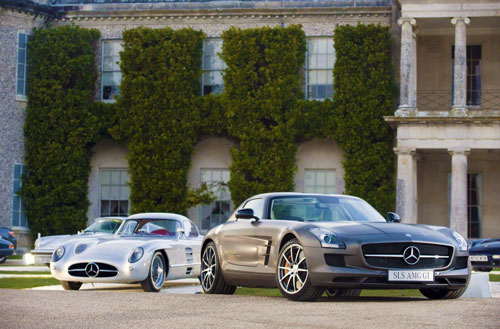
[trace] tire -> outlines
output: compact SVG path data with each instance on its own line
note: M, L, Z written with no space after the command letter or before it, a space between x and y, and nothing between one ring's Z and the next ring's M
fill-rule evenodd
M64 281L60 281L61 284L65 291L66 290L79 290L82 285L82 282Z
M166 263L164 257L161 252L157 251L153 255L150 264L149 269L149 273L146 279L141 282L142 289L146 292L159 292L162 288L165 281L166 273Z
M203 250L202 255L201 270L200 279L203 291L207 294L224 294L229 295L235 293L236 287L225 282L221 270L216 247L214 242L209 242Z
M326 295L331 298L340 298L355 297L359 297L361 293L362 289L354 289L330 288L326 290Z
M426 297L430 299L454 299L458 298L463 295L466 289L466 287L458 289L451 290L453 289L437 289L427 288L419 289L422 294Z
M320 287L313 286L310 280L309 271L307 268L307 263L302 246L300 244L295 238L286 243L280 251L277 265L276 274L277 285L283 296L291 300L298 301L315 301L322 295L325 289Z
M7 259L7 256L4 256L0 257L0 264L4 263Z

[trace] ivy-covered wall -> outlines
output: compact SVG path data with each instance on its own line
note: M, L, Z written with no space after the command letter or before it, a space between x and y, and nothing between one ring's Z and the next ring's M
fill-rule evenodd
M222 33L223 43L222 58L227 65L224 77L224 87L223 102L228 120L228 132L239 141L239 146L232 151L233 161L230 168L231 174L229 185L233 202L239 204L251 195L272 191L294 191L294 183L296 144L295 139L297 131L293 113L299 111L298 101L304 98L302 90L302 78L300 70L304 63L306 50L305 35L299 26L292 26L288 28L272 28L268 27L244 30L232 28Z
M204 186L193 190L186 184L193 145L206 136L225 136L239 144L233 151L230 185L232 197L235 204L256 193L294 190L297 144L312 137L336 139L345 152L344 162L346 193L363 197L383 213L394 208L392 133L382 117L393 113L395 90L390 55L391 39L388 28L370 25L340 26L335 32L336 63L334 69L334 99L321 102L305 100L303 92L303 67L306 51L305 35L299 26L246 29L231 28L222 34L224 40L222 57L227 65L224 77L224 92L219 95L200 96L200 85L203 32L190 29L152 29L141 27L123 32L124 49L121 55L121 95L115 104L93 103L96 75L94 42L100 37L97 31L73 27L61 27L35 31L30 47L31 69L29 80L30 89L25 132L26 138L26 162L30 175L23 180L23 199L26 203L32 232L53 233L73 232L82 228L86 222L90 146L106 135L127 143L130 153L129 160L132 212L157 211L186 212L187 208L211 200Z
M88 188L90 145L98 140L103 129L101 117L102 107L93 103L97 71L95 61L95 46L100 34L97 30L87 30L72 25L58 28L35 29L28 45L28 55L30 70L28 81L28 101L25 124L25 160L29 175L24 177L21 192L32 234L40 232L44 235L60 233L74 233L84 227L87 222L86 214L89 204L87 193Z
M344 162L346 194L356 195L368 201L380 212L384 214L388 211L394 211L394 204L395 190L393 177L394 171L393 134L388 124L384 121L383 116L388 116L394 113L396 87L393 76L391 57L391 39L388 28L370 25L360 25L356 26L341 26L335 30L334 41L336 52L336 60L334 68L334 100L335 138L345 152Z

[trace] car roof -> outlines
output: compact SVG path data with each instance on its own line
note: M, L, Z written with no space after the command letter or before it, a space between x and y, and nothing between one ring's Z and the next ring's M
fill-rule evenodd
M292 192L273 192L269 193L264 193L253 196L246 200L259 197L264 198L274 197L285 196L328 196L339 197L348 198L359 199L358 197L342 194L326 194L314 193Z
M140 213L129 216L127 219L174 219L182 221L190 220L188 218L182 215L177 214L173 213L152 212L151 212L147 213Z
M128 218L127 217L121 216L109 216L105 217L99 217L95 219L94 220L94 221L103 220L108 220L110 219L114 220L116 220L114 219L123 221Z

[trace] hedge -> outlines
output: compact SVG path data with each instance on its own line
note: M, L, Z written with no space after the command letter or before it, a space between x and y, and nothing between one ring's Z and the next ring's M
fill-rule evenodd
M95 63L95 44L99 37L98 30L89 30L73 26L66 26L61 28L35 29L28 45L28 57L30 68L28 80L28 100L24 130L25 138L25 161L29 175L23 177L21 193L32 234L40 232L44 235L60 233L74 233L87 224L88 197L88 179L90 172L90 146L99 139L103 128L100 119L102 107L93 104L97 71Z
M192 29L152 29L140 27L125 31L123 35L124 49L121 55L121 94L115 104L93 103L97 75L94 54L99 32L75 27L61 27L36 30L29 45L31 71L28 81L29 89L26 125L26 162L30 176L23 178L22 196L26 206L32 231L46 234L72 232L83 227L86 221L90 147L101 138L109 136L128 144L132 212L161 211L185 213L189 207L212 200L205 187L190 189L187 180L193 146L205 137L222 136L232 139L238 146L232 150L231 176L229 184L233 201L236 205L251 195L264 192L294 190L295 160L298 143L314 138L328 138L336 140L345 152L344 164L346 193L363 197L383 213L394 208L394 159L392 151L393 135L383 116L393 114L395 91L391 60L391 38L388 28L370 25L336 27L335 34L334 99L321 102L304 100L302 68L305 60L306 38L300 26L245 29L231 28L223 32L223 51L221 55L227 66L224 75L224 92L219 95L200 96L200 86L203 33Z

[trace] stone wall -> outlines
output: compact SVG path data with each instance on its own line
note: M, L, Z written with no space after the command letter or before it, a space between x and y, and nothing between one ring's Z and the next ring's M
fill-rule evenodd
M17 72L18 32L30 33L34 27L38 27L45 23L46 18L42 16L34 16L26 12L0 8L0 226L12 227L12 204L13 182L13 167L15 163L23 163L24 153L23 129L25 114L26 98L16 96ZM23 232L15 228L20 247L29 245L30 241L27 236L23 236Z

